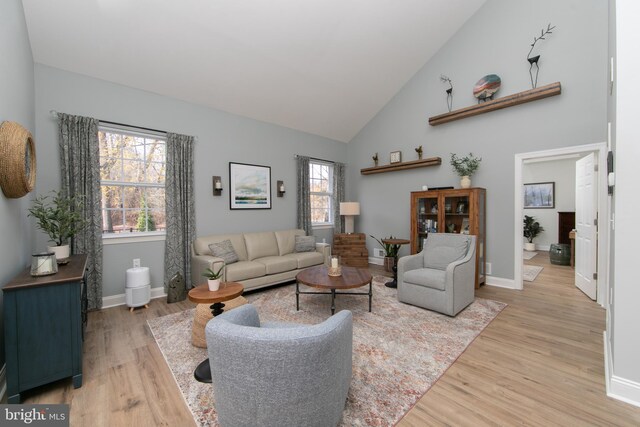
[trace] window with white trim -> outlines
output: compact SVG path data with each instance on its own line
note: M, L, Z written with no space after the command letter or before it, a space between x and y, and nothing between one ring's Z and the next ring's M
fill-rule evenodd
M309 165L310 187L310 194L311 216L312 226L333 225L333 165L326 163L316 162L310 161Z
M143 235L164 233L166 227L165 206L166 135L140 132L126 128L108 127L100 125L99 130L103 237L114 236Z

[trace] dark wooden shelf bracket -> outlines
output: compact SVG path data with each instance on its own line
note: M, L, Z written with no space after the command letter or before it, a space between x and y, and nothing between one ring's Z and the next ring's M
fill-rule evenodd
M440 157L430 157L432 158L427 158L413 161L403 162L367 168L361 169L361 175L367 175L395 171L434 166L440 165L442 161Z
M551 84L537 88L517 93L500 98L450 112L435 116L429 118L429 125L434 126L469 117L533 101L561 94L561 85L559 81Z

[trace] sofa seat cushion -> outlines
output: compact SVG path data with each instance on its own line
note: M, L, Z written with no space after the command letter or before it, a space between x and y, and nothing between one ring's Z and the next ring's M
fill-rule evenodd
M272 256L255 259L253 262L264 264L266 269L266 274L274 274L297 269L297 262L293 259L288 258L283 256Z
M446 272L442 270L429 268L423 268L421 269L410 270L404 273L403 281L407 283L444 291L445 287L445 280Z
M316 265L324 263L324 257L322 253L318 252L303 252L301 253L293 253L285 255L282 258L292 259L296 261L298 269L307 268Z
M241 261L225 266L225 281L239 281L253 278L263 276L266 274L266 266L261 263L253 261Z
M248 260L252 261L258 258L273 256L278 256L279 252L277 240L274 232L258 232L256 233L245 233L244 235L245 245L247 250Z

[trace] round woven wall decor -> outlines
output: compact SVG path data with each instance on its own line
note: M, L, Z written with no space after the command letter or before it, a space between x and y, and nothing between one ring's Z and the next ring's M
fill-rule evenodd
M34 187L36 178L36 159L35 148L32 136L30 132L19 124L15 122L4 121L0 126L0 186L4 194L8 198L20 198L32 191Z

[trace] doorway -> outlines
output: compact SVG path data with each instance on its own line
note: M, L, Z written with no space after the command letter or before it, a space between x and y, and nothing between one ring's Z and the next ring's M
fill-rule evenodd
M608 228L604 223L605 219L609 217L607 200L606 167L607 143L596 143L534 152L515 154L515 186L514 220L515 228L514 249L515 253L514 266L514 284L516 289L523 289L523 261L522 257L523 249L523 223L522 219L525 214L531 215L530 210L524 210L524 193L523 170L527 163L551 161L566 158L572 158L576 160L590 153L595 153L597 169L597 217L603 219L602 226L598 227L598 237L596 248L598 285L596 295L596 300L601 306L606 306L608 291L607 253L608 243Z

